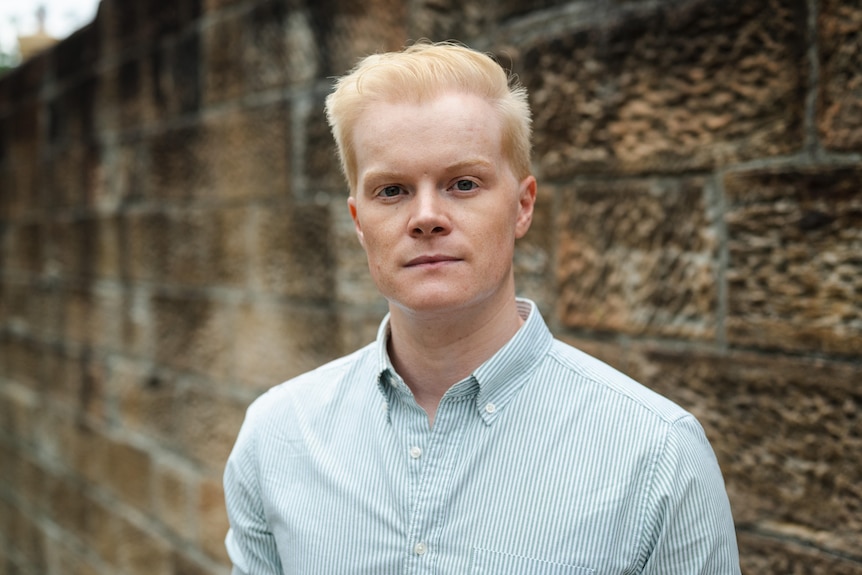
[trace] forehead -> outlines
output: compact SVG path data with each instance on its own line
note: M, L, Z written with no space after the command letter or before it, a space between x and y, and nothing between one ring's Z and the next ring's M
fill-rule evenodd
M502 150L502 134L501 119L492 104L477 96L458 93L447 93L424 102L377 102L368 106L358 118L353 135L355 155L360 177L363 171L374 165L391 161L402 162L426 160L431 161L461 161L465 155L483 157L490 161L499 162Z

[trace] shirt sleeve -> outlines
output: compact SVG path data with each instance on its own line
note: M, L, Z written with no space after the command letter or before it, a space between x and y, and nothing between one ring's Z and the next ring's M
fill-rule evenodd
M247 416L226 465L224 476L224 486L227 512L230 526L225 542L228 554L233 564L232 575L282 575L282 568L275 539L267 520L257 470L256 452L251 418Z
M649 499L646 530L648 552L642 573L646 575L739 575L740 568L735 529L723 478L713 451L700 425L693 416L688 415L674 422L658 462Z

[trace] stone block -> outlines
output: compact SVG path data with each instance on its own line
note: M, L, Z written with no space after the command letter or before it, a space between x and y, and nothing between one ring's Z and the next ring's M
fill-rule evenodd
M45 255L47 251L48 235L48 228L42 221L28 221L9 225L2 235L2 261L5 270L33 275L41 272L45 263Z
M82 492L81 486L62 476L52 475L49 480L45 492L48 514L55 523L62 529L70 533L78 534L85 531L88 511L87 506L88 501Z
M91 217L70 219L55 219L49 227L51 248L50 253L51 257L50 264L52 273L70 280L92 279L94 275L98 242L98 220Z
M207 199L216 198L228 200L275 197L283 197L290 192L290 167L291 147L289 127L291 120L287 106L282 101L276 103L247 108L207 117L205 126L206 132L206 167L211 175L211 188L199 191L200 196Z
M127 239L126 252L127 261L123 264L127 267L130 279L137 281L151 281L169 279L168 258L171 247L171 233L173 224L172 220L166 212L132 212L122 218L121 224Z
M290 57L288 50L288 29L287 24L289 5L282 0L264 0L253 5L241 23L242 49L234 58L241 61L246 80L244 85L247 91L252 92L275 88L281 88L291 82Z
M550 36L518 48L524 55L516 60L516 70L529 90L534 119L536 160L544 177L555 178L588 172L672 172L719 167L746 160L787 154L801 149L807 72L806 53L806 2L802 0L771 0L764 2L695 0L687 2L665 2L633 12L625 17L599 19L586 28Z
M862 575L862 561L829 553L806 544L795 538L779 537L772 537L762 534L740 531L738 535L742 573L746 575L816 575L820 574L839 575Z
M317 44L320 61L319 76L340 76L354 67L359 59L370 54L401 49L409 38L405 25L407 16L406 9L407 2L400 0L372 0L362 3L357 3L352 0L332 0L325 2L317 2L308 4L309 24Z
M707 202L704 182L698 178L679 180L645 180L581 183L564 197L559 215L560 240L557 248L558 316L564 326L631 334L647 334L705 340L715 336L718 304L717 281L718 272L716 228Z
M137 185L145 187L148 199L156 200L160 199L186 202L192 197L209 195L216 181L207 157L207 140L209 135L199 122L156 133L144 143L149 161L147 174L139 173L139 177L145 178L148 182Z
M198 30L189 31L178 37L169 39L154 47L150 57L154 78L154 99L156 107L162 117L168 117L196 112L200 108L202 93L201 39Z
M24 560L29 568L21 572L43 572L45 565L45 552L46 536L37 523L36 518L32 517L19 508L14 508L12 520L13 546L17 552L18 556Z
M728 252L728 341L739 346L834 354L857 355L862 346L862 264L858 256L862 249L862 170L854 167L777 171L763 170L730 174L726 177Z
M167 277L159 279L175 284L193 287L218 286L240 286L245 278L245 268L248 257L245 239L250 209L240 206L215 209L194 209L171 213L167 236L168 246L164 255L167 260Z
M154 504L153 509L154 515L173 533L187 540L194 540L194 534L192 517L193 511L191 492L191 486L194 476L184 469L178 460L158 462L155 466L153 483L154 491Z
M314 368L342 354L338 344L338 321L331 310L310 305L295 306L272 302L261 301L244 305L240 308L237 328L231 334L236 343L235 377L240 383L256 392L264 390L289 378Z
M414 5L409 13L409 38L427 38L434 41L443 41L455 38L468 42L486 32L493 23L500 7L495 2L479 1L441 0L423 0Z
M130 575L150 575L160 573L170 573L172 561L171 543L159 535L131 522L127 519L121 517L117 524L117 529L108 542L116 546L116 566L118 571Z
M106 456L108 464L105 469L106 473L100 479L100 483L112 490L118 499L143 511L151 511L152 497L151 481L152 475L152 460L148 451L122 440L108 438L106 444Z
M229 563L229 558L226 552L224 542L229 526L225 506L224 493L221 480L205 479L198 484L197 496L197 521L199 528L199 537L198 541L203 550L216 559L223 563Z
M349 188L341 169L335 144L325 117L323 97L314 97L304 118L305 149L302 165L297 167L304 170L308 189L304 191L306 196L311 199L316 199L318 194L324 194L328 199L346 210L346 202L349 192Z
M201 463L211 470L219 471L223 469L244 417L247 405L235 399L219 396L211 389L201 389L191 386L181 391L176 408L179 429L173 446L189 459Z
M776 525L795 530L793 537L833 553L856 554L862 531L862 473L857 454L862 452L862 389L858 386L862 372L858 364L745 353L723 354L640 346L630 350L628 372L643 383L682 405L699 419L711 441L724 474L737 525L754 525L775 530ZM826 538L811 533L828 533Z
M333 266L334 262L328 206L300 205L281 202L277 204L268 204L257 210L254 228L250 262L250 276L255 287L265 291L308 300L329 300L334 292Z
M45 346L40 342L27 338L10 336L6 341L5 348L6 372L10 380L35 390L40 388L43 374L41 357Z
M831 150L862 152L862 6L857 2L848 2L844 0L824 0L818 3L818 53L819 57L818 128L824 146Z
M113 364L109 385L117 407L119 420L125 428L142 432L149 436L166 444L170 443L179 431L179 420L177 416L177 403L179 399L178 383L175 376L166 371L155 371L150 367L127 362Z
M203 86L202 101L206 105L238 99L244 93L243 23L243 18L235 13L225 13L202 29L201 39L203 70Z
M235 340L233 310L225 304L198 296L191 297L160 294L153 297L152 306L155 351L154 356L157 361L179 369L190 370L223 378L231 365L232 343Z

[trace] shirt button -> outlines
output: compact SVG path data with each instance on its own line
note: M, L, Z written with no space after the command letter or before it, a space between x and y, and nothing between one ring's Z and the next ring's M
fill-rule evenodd
M423 555L427 552L427 547L425 543L421 542L418 542L414 547L414 552L418 555Z
M485 410L488 414L492 414L496 412L496 406L492 403L487 403L485 406Z
M414 459L418 459L422 454L422 450L419 446L414 446L410 448L409 452L410 456Z

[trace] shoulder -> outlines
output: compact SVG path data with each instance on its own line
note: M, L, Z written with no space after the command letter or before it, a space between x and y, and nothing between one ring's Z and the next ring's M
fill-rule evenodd
M284 423L300 407L306 412L321 408L343 398L344 394L363 388L374 388L373 382L368 386L350 386L351 382L374 375L376 363L375 344L372 343L350 354L334 360L314 369L287 380L269 389L252 402L247 411L246 424L253 422L263 425L273 420Z
M640 415L646 419L672 426L675 422L693 417L690 413L674 402L652 390L604 362L570 345L555 339L547 357L559 369L568 372L568 379L573 379L577 381L581 390L592 395L592 399L597 405L602 405L614 413L629 410Z

